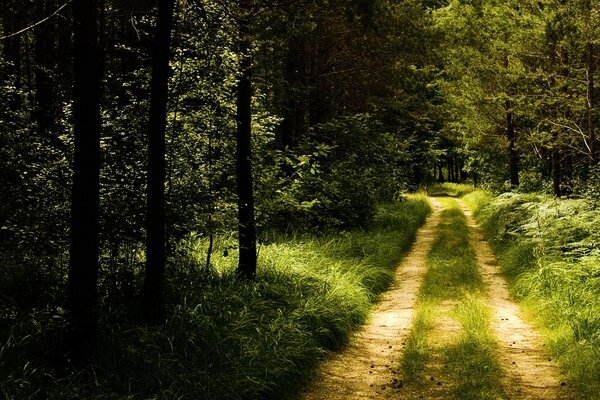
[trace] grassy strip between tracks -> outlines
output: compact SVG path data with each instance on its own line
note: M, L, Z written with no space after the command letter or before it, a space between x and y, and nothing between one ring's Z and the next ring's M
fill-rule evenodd
M497 345L489 327L490 317L488 308L484 301L482 280L478 270L475 254L469 242L469 230L465 218L454 199L445 198L441 222L437 229L435 241L428 257L428 268L419 296L415 322L406 343L405 351L400 362L399 371L404 386L399 391L415 397L427 390L427 386L441 385L451 398L464 400L475 399L501 399L500 378L502 372L499 366ZM448 327L438 326L449 319L457 320L459 328L447 338L441 338L442 334L448 335Z

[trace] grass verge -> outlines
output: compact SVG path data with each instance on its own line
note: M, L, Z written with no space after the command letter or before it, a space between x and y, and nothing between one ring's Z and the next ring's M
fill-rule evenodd
M554 358L558 359L570 385L578 392L578 398L584 400L599 400L600 396L600 255L596 244L600 243L600 211L595 203L588 200L557 200L546 196L527 194L506 194L496 197L482 191L477 191L465 197L465 201L472 210L480 223L498 258L502 271L508 279L513 296L524 306L530 317L542 332Z
M165 324L156 328L145 328L132 324L128 326L103 325L100 334L100 350L97 364L84 371L55 366L42 356L49 345L60 342L59 328L51 330L44 326L46 318L13 318L10 328L0 333L0 398L17 399L260 399L289 397L311 376L318 362L329 350L339 348L365 319L378 294L391 284L395 267L410 247L417 229L423 224L430 207L425 196L410 196L407 201L381 206L369 230L348 232L335 236L284 236L271 234L260 247L258 276L254 282L240 283L234 277L237 259L232 238L218 237L215 242L212 266L206 271L205 265L207 242L190 238L169 268L169 317Z
M425 188L425 192L432 196L440 196L461 197L472 192L476 190L472 184L460 183L444 182L446 183L437 183L430 185Z
M475 253L469 242L469 230L465 217L454 199L441 199L444 206L433 246L428 257L428 268L419 294L415 322L409 335L399 367L401 375L410 390L420 391L427 384L437 384L433 381L425 379L427 371L431 375L446 374L442 379L451 383L449 395L453 398L462 400L477 399L499 399L501 396L499 380L502 372L499 366L496 342L489 328L490 316L487 307L482 299L483 283L478 270ZM436 328L436 318L440 319L445 315L459 321L463 329L453 338L448 338L436 347L432 343L434 336L439 340L444 327ZM436 353L441 355L441 359L448 369L430 365ZM452 304L459 302L448 311L442 304Z

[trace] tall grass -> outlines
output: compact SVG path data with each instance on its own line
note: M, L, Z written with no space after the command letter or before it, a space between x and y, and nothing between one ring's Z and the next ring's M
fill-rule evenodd
M0 391L6 398L39 399L259 399L292 397L313 373L318 362L329 351L343 347L351 333L364 321L371 306L381 292L391 284L395 267L409 248L418 227L422 225L430 208L425 196L411 196L407 201L381 206L369 230L347 232L334 236L269 234L260 246L258 275L256 281L243 283L235 279L236 256L235 241L230 237L216 237L211 265L207 270L205 265L207 241L190 238L181 248L169 268L169 316L165 325L155 328L103 325L100 336L101 347L97 365L84 371L56 368L36 357L40 349L24 348L19 341L25 337L26 322L12 330L11 339L0 342ZM40 347L40 338L34 335L29 341Z
M454 397L461 400L497 400L504 399L500 379L502 372L498 359L498 346L495 338L490 328L490 313L488 307L479 296L466 296L455 308L451 314L460 322L463 328L462 334L450 345L444 349L450 372L456 382L453 391Z
M600 212L595 203L588 200L558 200L541 195L505 194L495 198L484 192L474 192L465 198L483 227L498 256L501 268L510 281L512 293L524 303L542 326L551 350L560 361L572 384L578 391L581 399L600 399L600 251L597 246L600 241Z

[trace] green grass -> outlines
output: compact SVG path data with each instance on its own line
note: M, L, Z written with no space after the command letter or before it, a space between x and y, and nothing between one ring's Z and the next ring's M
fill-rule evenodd
M445 363L449 368L443 372L449 374L451 396L456 399L464 400L477 399L499 399L501 370L498 361L496 342L489 328L490 317L487 307L483 301L483 283L478 270L475 253L469 242L470 233L465 217L454 199L446 198L441 200L444 206L441 216L441 221L437 228L435 241L428 256L428 267L419 296L414 324L409 335L399 367L401 374L408 385L415 386L417 391L427 383L426 375L428 364L435 351L441 351ZM458 305L450 312L450 316L458 320L462 326L462 331L457 339L443 345L441 349L436 349L431 345L432 335L435 331L435 318L445 312L440 306L443 301L459 301Z
M428 256L428 269L424 278L424 283L419 296L427 299L460 299L464 293L482 289L483 285L477 266L474 252L469 241L469 229L466 222L466 218L455 200L448 198L439 200L445 205L441 215L442 219L437 229L436 239Z
M236 252L232 237L216 237L211 269L205 270L206 240L192 239L182 245L180 254L170 265L168 291L170 301L168 322L158 328L102 324L100 336L100 353L97 365L84 371L53 367L52 363L40 356L50 343L55 344L60 336L60 326L50 331L43 326L48 318L22 318L0 337L0 398L37 399L230 399L281 398L291 397L313 373L318 362L329 351L343 347L350 335L365 319L378 294L391 284L395 267L409 248L418 227L422 225L431 207L424 196L410 196L408 201L381 206L369 230L348 232L336 236L280 235L271 233L260 246L258 275L254 282L245 283L235 280Z
M480 222L498 257L501 269L509 281L512 293L528 311L532 319L542 331L553 357L558 359L570 385L578 391L578 398L584 400L600 400L600 305L600 253L597 248L600 241L600 211L595 203L588 200L557 200L543 195L506 194L496 197L484 192L479 191L466 196L465 200Z
M482 300L480 296L468 296L457 305L452 314L461 324L463 328L463 334L443 350L448 361L449 369L455 385L453 389L454 398L462 400L496 400L503 399L500 379L502 372L498 359L498 348L496 340L490 329L490 315L488 307Z
M431 196L442 196L461 197L474 191L475 189L472 184L460 183L444 182L446 183L436 183L428 186L423 190Z
M418 305L411 331L405 342L404 352L400 361L400 370L404 379L408 382L419 385L423 385L426 380L425 373L431 350L429 342L430 338L430 334L434 327L434 319L436 314L437 302L430 302L421 300Z

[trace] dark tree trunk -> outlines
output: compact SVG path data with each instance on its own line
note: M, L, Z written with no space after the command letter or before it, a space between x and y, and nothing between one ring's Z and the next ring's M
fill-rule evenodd
M448 181L451 182L455 182L454 175L454 170L452 160L451 156L450 158L449 156L447 160L448 176Z
M596 150L596 144L595 112L594 74L596 69L595 60L594 43L588 43L587 47L587 110L588 134L590 142L589 147L590 166L594 167L597 161Z
M171 54L170 43L173 20L174 0L159 0L157 23L153 46L152 61L152 73L150 107L148 134L148 169L146 225L147 223L146 264L144 290L144 319L149 324L158 324L164 319L164 282L166 254L165 235L165 180L166 176L165 143L166 119L168 96L169 62Z
M508 146L509 163L510 183L512 188L515 188L519 186L519 177L518 154L516 150L516 143L515 120L512 101L508 98L505 103L506 117L506 123Z
M460 182L461 181L460 168L460 162L458 158L455 158L454 162L455 168L455 176L456 182Z
M239 52L242 58L240 64L240 76L237 88L237 142L236 161L238 204L239 234L239 262L237 274L240 279L251 279L255 276L257 263L256 244L256 233L254 209L253 184L251 162L251 110L252 88L252 61L250 55L250 26L247 0L240 0L241 7L244 14L240 20L239 33L240 37Z
M281 148L287 147L292 148L296 146L297 142L305 136L308 128L306 123L307 117L307 106L306 93L308 84L307 81L308 74L307 67L307 51L305 42L303 38L292 38L290 42L286 61L284 74L286 83L284 91L284 100L283 121L280 128L277 142Z
M97 15L97 2L93 0L73 0L74 42L74 65L73 110L75 144L73 189L72 193L71 240L68 283L68 294L67 307L72 328L67 341L72 357L87 361L92 356L96 343L96 330L97 320L96 307L97 297L99 205L100 133L101 129L100 106L100 63L101 57L98 42Z
M561 182L562 178L561 165L561 156L560 151L556 142L558 138L558 134L553 134L555 143L551 153L552 161L553 190L556 197L562 197Z
M444 164L440 162L438 166L439 168L439 181L440 183L444 183L443 165Z

